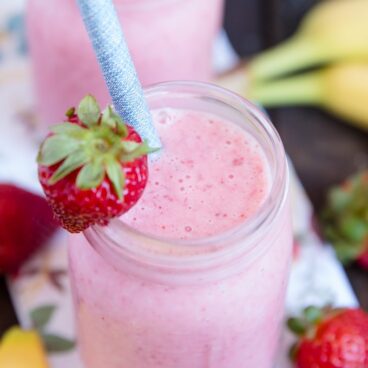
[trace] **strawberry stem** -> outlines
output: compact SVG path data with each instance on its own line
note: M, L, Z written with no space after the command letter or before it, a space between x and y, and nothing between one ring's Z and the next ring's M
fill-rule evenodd
M128 139L129 129L118 114L109 106L101 113L99 105L93 96L87 95L79 105L77 111L73 108L69 109L66 113L70 121L56 125L51 129L52 133L41 146L38 158L38 163L45 166L60 164L49 180L49 184L53 185L73 172L79 170L76 181L77 187L84 190L95 188L101 184L107 174L119 199L123 199L123 189L125 185L125 177L123 164L136 160L156 150L149 147L147 143Z

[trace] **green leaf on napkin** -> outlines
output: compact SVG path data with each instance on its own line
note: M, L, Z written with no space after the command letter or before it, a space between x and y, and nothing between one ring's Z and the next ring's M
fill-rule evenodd
M46 305L37 308L31 311L30 316L34 329L41 330L44 328L51 318L56 308L56 306L52 305Z
M66 352L72 350L75 346L75 342L71 340L65 338L58 335L45 333L41 335L44 343L44 345L48 353L55 353Z

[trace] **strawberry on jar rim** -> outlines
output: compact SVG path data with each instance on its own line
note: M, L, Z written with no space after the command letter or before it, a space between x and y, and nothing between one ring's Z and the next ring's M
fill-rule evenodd
M105 225L113 218L121 215L130 209L140 198L146 185L148 175L147 154L154 151L140 137L134 129L123 122L109 105L102 113L97 102L93 96L87 95L80 103L78 109L72 108L67 111L67 121L51 128L51 133L41 145L38 157L39 173L39 179L48 201L61 225L71 233L81 232L93 224Z
M300 318L290 318L288 321L288 327L299 339L291 349L290 354L297 368L368 368L368 314L361 309L340 309L308 307Z

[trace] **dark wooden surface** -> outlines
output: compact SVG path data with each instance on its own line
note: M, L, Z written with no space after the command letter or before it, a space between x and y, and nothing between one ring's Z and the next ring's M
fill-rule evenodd
M357 129L352 128L335 118L318 110L302 108L284 108L270 111L273 121L281 135L288 153L291 157L298 173L316 209L319 210L323 204L327 189L355 171L368 166L368 136ZM285 37L293 31L302 15L314 1L310 0L299 1L291 0L227 0L227 4L225 25L233 45L240 55L246 56L272 44ZM349 267L346 271L362 305L368 310L368 272L363 271L356 267ZM17 322L9 299L4 280L0 278L0 334L7 328Z

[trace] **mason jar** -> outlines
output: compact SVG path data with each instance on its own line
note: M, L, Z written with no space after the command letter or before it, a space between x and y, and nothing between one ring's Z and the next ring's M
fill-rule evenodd
M139 225L134 225L134 215L161 204L156 202L150 207L150 197L142 198L132 210L137 212L133 215L127 214L113 221L106 227L92 227L82 234L70 236L69 253L70 271L81 353L87 368L272 368L277 351L284 311L285 294L291 261L292 235L289 202L289 179L285 154L280 138L270 122L254 105L229 91L207 84L188 82L174 82L156 85L144 91L156 124L170 124L170 133L163 137L163 149L158 160L150 164L150 178L146 189L148 196L159 193L161 183L156 182L158 170L168 169L175 173L175 160L166 160L165 156L170 149L169 140L174 139L176 126L175 117L187 114L199 120L194 125L201 132L200 124L225 123L236 125L240 135L233 139L251 136L264 157L264 169L268 171L267 184L252 183L250 200L267 186L265 197L259 207L234 226L223 230L224 215L214 217L210 236L169 236L158 224L166 220L172 226L185 227L180 219L179 201L173 192L166 205L170 207L159 216L146 217ZM197 200L197 207L191 209L193 229L208 220L202 216L204 208L214 209L219 188L215 186ZM241 201L241 196L234 190L228 192L227 198L222 198L224 205ZM236 157L222 157L229 165L242 157L244 144L237 143ZM212 175L217 163L208 161L208 172L203 171L203 176ZM215 141L220 153L229 142ZM180 173L195 175L196 169L193 161L191 171ZM174 145L188 144L184 137ZM217 139L214 131L205 138ZM207 114L212 117L208 121L199 117ZM240 203L246 210L252 203ZM215 160L216 152L207 152ZM195 160L195 153L190 153L190 160ZM194 133L194 139L202 138ZM171 180L169 174L163 179Z
M196 80L209 80L212 75L212 53L213 43L221 24L223 5L223 0L114 0L115 5L141 82L144 85L170 80L189 79ZM110 98L75 0L29 0L27 8L27 32L33 71L37 108L40 119L40 126L44 131L47 126L63 120L65 111L83 98L86 94L91 93L103 104L107 104Z

